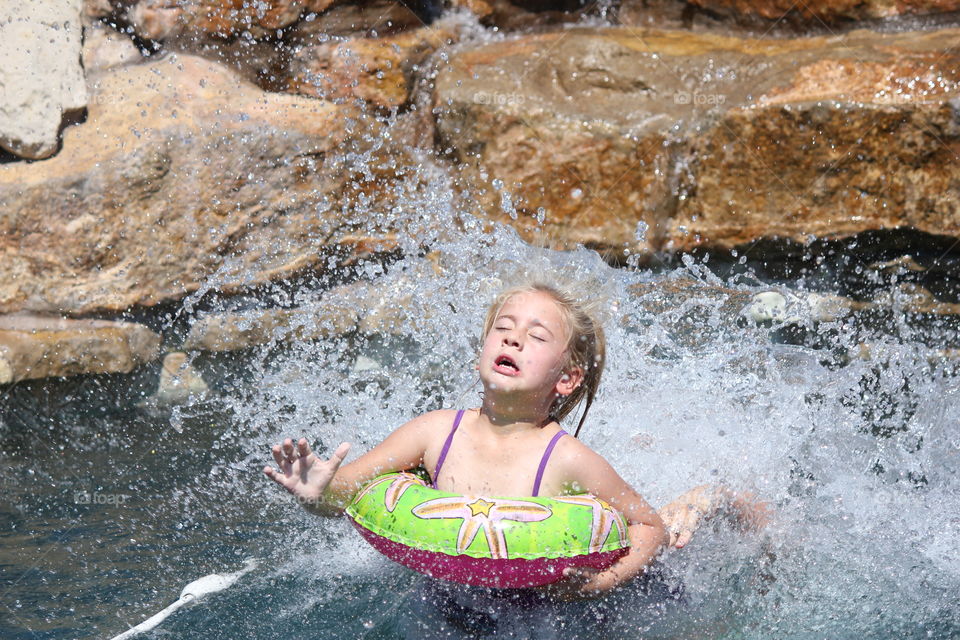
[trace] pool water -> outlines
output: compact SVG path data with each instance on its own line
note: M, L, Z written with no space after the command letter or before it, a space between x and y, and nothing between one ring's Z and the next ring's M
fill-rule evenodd
M386 295L410 294L430 307L408 306L407 321L391 333L346 335L319 341L284 341L234 354L196 357L194 364L211 386L212 395L172 408L146 403L160 375L156 363L129 374L22 383L0 390L2 477L2 638L111 638L175 601L183 585L205 574L238 570L246 558L258 559L258 568L229 589L178 612L145 637L394 638L424 578L390 563L368 547L344 520L312 518L261 474L272 444L287 436L307 435L322 452L348 440L364 451L412 415L435 408L477 406L479 388L471 365L486 299L519 271L572 274L607 299L608 365L601 393L581 437L656 506L698 484L720 482L764 497L776 513L763 532L742 532L719 520L704 527L687 548L662 557L666 586L683 591L682 600L665 605L635 585L594 606L608 613L607 637L646 638L890 637L949 638L960 636L960 478L960 401L955 366L925 340L845 322L806 325L808 339L785 343L778 328L750 324L705 293L678 298L628 293L632 285L675 282L681 276L720 286L696 263L673 270L613 269L587 250L560 254L530 248L508 232L472 238L479 230L446 240L447 268L424 278L423 258L404 258L376 277ZM591 637L580 608L569 611L570 637ZM871 344L871 360L846 357L863 341ZM753 294L767 288L741 280L726 285Z

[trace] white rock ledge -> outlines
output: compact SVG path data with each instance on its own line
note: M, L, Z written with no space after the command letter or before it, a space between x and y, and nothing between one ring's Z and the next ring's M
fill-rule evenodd
M0 112L0 147L24 158L41 159L54 155L58 146L58 133L64 112L86 107L87 95L81 60L82 41L81 0L32 0L28 2L5 2L0 21Z

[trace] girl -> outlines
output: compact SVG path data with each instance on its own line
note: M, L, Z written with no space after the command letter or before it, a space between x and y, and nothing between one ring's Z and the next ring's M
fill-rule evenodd
M700 518L710 509L700 488L695 501L677 500L667 510L673 522L672 537L653 508L617 474L607 461L576 438L598 389L605 356L604 334L598 323L573 297L551 286L536 283L507 290L490 306L484 323L478 369L484 391L481 406L464 412L436 410L409 421L355 461L340 467L351 445L343 442L327 461L312 453L305 439L272 447L279 471L267 466L263 472L295 496L304 507L317 515L340 515L359 489L382 473L424 467L439 490L471 495L548 496L588 492L610 503L627 518L630 552L607 570L566 569L567 580L551 588L549 593L562 599L593 597L603 594L643 573L667 544L684 544ZM585 406L572 438L558 424L581 403Z

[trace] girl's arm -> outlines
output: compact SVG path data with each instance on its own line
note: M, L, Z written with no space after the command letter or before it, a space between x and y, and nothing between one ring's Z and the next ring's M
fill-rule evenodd
M628 533L631 545L630 552L609 568L601 572L587 568L567 569L565 573L569 576L568 595L584 597L598 596L622 584L643 573L669 541L667 531L661 519L650 505L620 477L612 467L600 456L578 441L573 441L574 450L570 456L564 456L568 463L568 477L572 478L571 486L576 491L586 491L607 502L624 515L628 525ZM569 587L573 587L573 592L569 594Z
M305 439L301 438L296 444L289 438L271 449L280 471L265 466L264 473L291 493L304 508L317 515L328 516L339 515L361 487L380 474L414 468L421 465L431 431L448 418L448 411L435 411L419 417L398 428L379 444L356 460L339 468L350 447L349 443L342 443L329 460L324 460L312 453Z

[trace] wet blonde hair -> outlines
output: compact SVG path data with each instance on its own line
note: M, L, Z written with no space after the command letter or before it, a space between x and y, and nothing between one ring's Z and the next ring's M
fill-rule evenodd
M518 294L533 293L543 293L549 295L555 302L560 310L568 331L567 356L563 369L578 367L583 371L583 379L573 392L566 396L558 396L551 407L550 418L558 422L571 413L581 402L586 402L573 436L577 437L598 390L605 361L605 338L602 327L586 305L577 300L574 296L558 287L538 281L534 281L509 288L501 292L487 310L481 337L482 342L491 330L500 310L509 299Z

